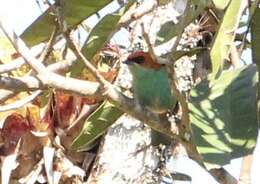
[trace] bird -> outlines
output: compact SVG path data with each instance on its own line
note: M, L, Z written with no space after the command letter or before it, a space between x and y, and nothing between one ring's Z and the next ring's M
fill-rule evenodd
M133 93L133 97L141 106L146 108L151 111L160 115L165 114L170 110L174 108L177 102L173 92L171 86L170 78L165 65L164 64L160 64L153 60L151 56L148 52L140 51L136 51L128 56L124 63L128 65L129 70L133 77L132 85ZM169 137L165 135L154 130L151 131L152 138L151 142L153 146L159 145L160 143L164 144L169 145L171 141Z

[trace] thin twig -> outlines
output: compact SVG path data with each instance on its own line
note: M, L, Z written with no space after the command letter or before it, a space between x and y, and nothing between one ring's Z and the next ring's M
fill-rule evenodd
M70 35L66 34L66 39L70 47L78 59L82 60L83 61L85 65L94 76L99 83L104 87L107 85L108 85L109 82L105 80L103 76L100 73L86 58L82 53L79 48L73 41L70 37Z
M6 35L11 42L15 48L22 56L25 60L32 68L34 70L38 73L40 74L44 74L48 73L48 72L44 65L35 58L30 52L30 50L25 44L12 30L7 24L3 24L2 20L1 22L0 20L0 26L5 35ZM24 54L21 54L22 53Z
M90 70L97 78L99 82L107 87L106 95L110 101L117 105L121 109L137 118L146 123L153 128L177 140L180 140L180 137L174 134L170 130L170 126L168 122L162 120L158 114L151 112L139 106L134 100L127 97L117 90L99 74L95 67L86 59L74 42L69 39L69 35L67 35L68 41L71 41L71 46L75 53L78 58L82 59L87 66ZM44 86L49 86L64 90L70 91L76 93L83 95L93 95L100 94L100 84L96 82L83 81L81 80L71 78L67 78L51 72L41 63L35 58L31 55L30 51L23 42L22 40L16 37L10 36L10 32L5 32L9 37L10 41L14 44L17 50L31 67L38 72L37 77L43 82Z
M0 65L0 74L4 73L9 72L11 71L19 68L27 62L21 57L5 64ZM39 60L42 62L46 60L50 54L53 48L54 40L55 42L55 37L57 33L57 29L55 29L52 34L50 39L44 52L43 51ZM1 26L2 29L5 27ZM14 37L16 37L15 35ZM9 38L10 40L10 37Z
M211 169L207 172L213 176L213 178L221 184L237 184L237 182L236 178L233 177L227 170L222 167L220 168Z
M153 43L152 45L151 41L149 37L149 35L145 30L144 25L142 22L141 25L143 37L144 38L146 42L148 47L148 51L150 55L152 58L152 60L156 62L157 64L158 62L158 61L153 48Z
M137 7L136 8L136 4L132 5L132 6L121 18L118 24L112 33L110 37L120 30L122 27L126 27L132 23L133 22L154 11L157 7L157 3L154 1L152 1L153 4L150 3L152 2L147 2L146 4L144 3Z
M51 72L40 62L30 53L30 50L21 39L16 36L11 30L12 29L4 29L8 26L3 26L3 24L0 24L0 25L4 32L16 49L26 61L26 62L39 74L35 76L45 85L50 86L68 91L76 92L76 93L84 95L95 95L100 92L98 83L86 81L70 78L64 77L60 75ZM82 55L81 53L81 57L85 57Z
M63 13L63 0L59 0L58 2L59 6L56 7L56 11L55 12L58 19L58 25L60 29L61 30L63 31L63 35L65 38L69 46L76 56L79 59L83 61L85 65L88 69L94 76L96 79L102 86L104 88L109 84L100 73L86 58L82 53L80 50L80 49L70 36L70 32L67 28L67 24L64 18Z
M42 91L40 90L36 90L38 91L32 92L34 93L20 100L18 100L13 103L1 106L0 107L0 112L8 111L11 110L16 109L22 107L27 104L33 101L36 97L42 93Z
M21 82L17 82L24 85L26 85L27 88L26 91L40 88L40 82L35 77L29 76L24 76L26 77L16 78L9 77L7 80L10 84L7 86L3 86L3 84L1 87L6 89L3 89L1 89L0 94L0 103L2 103L8 99L14 96L21 91L22 91L23 88L19 88L15 85L18 79ZM72 65L75 61L76 60L64 60L50 65L46 68L50 71L54 71L63 70L67 68ZM9 85L9 87L10 90L7 89ZM0 84L2 83L0 80ZM13 82L14 81L16 82Z
M110 85L108 91L107 89L107 94L108 100L114 104L120 109L136 118L150 126L152 128L177 140L181 141L181 138L177 135L172 133L170 128L170 124L167 120L163 119L156 113L154 113L141 106L133 99L127 97L123 94L117 90L111 85Z
M46 59L47 60L53 49L53 45L55 44L55 39L57 35L58 31L58 29L59 28L55 27L54 31L53 31L49 40L47 44L46 43L46 48L42 53L40 57L40 61L42 61L42 63L45 63Z
M15 70L19 68L23 65L26 64L25 60L21 57L18 58L13 60L7 63L1 64L0 67L0 74L9 72L13 70ZM43 51L40 49L41 50L36 53L33 53L34 56L40 55L39 54Z
M233 42L230 47L230 57L231 63L235 69L239 68L241 65L240 60L240 56L238 51L234 42Z
M16 69L20 68L21 66L25 64L25 61L21 58L17 58L19 59L16 59L7 63L3 64L0 65L0 74L9 72Z
M109 100L115 104L121 109L131 115L144 122L153 128L179 141L184 144L186 148L189 148L190 144L192 149L187 149L194 152L194 145L187 141L182 141L187 139L185 139L185 133L182 135L176 135L172 133L168 122L164 121L160 118L158 114L151 112L144 108L139 106L134 100L127 97L117 90L101 76L97 70L84 56L80 51L76 44L71 40L68 32L65 31L67 40L70 44L72 49L78 58L82 60L88 68L102 85L108 85L108 89L106 94ZM97 94L100 85L98 83L85 81L69 78L64 77L51 72L40 62L36 58L31 55L30 51L22 41L21 39L14 35L9 32L5 32L17 50L31 67L37 72L39 77L45 86L50 86L69 91L76 92L82 95L92 95ZM1 23L2 30L5 31L5 30ZM182 105L182 99L180 96L180 102ZM193 157L197 161L201 161L197 158ZM183 109L186 109L185 105L183 105ZM34 96L30 96L28 97L34 98ZM27 101L31 101L31 99L27 99ZM195 156L200 156L195 153ZM40 90L36 92L40 92Z
M16 91L12 90L1 89L0 92L0 103L2 103L9 99L9 98L13 97L19 93L20 92L14 92Z
M244 34L243 35L242 43L239 49L238 50L239 56L241 56L244 49L246 45L247 37L248 34L250 30L251 26L250 26L252 23L252 19L256 9L258 6L258 5L260 2L259 0L256 0L252 3L251 4L249 0L248 2L249 10L248 22L247 23L248 25L246 30Z
M9 77L1 76L0 79L0 84L1 88L5 89L9 89L13 91L14 93L19 92L25 90L29 90L42 89L46 87L46 86L50 86L61 89L77 93L81 95L89 96L92 95L96 96L99 95L99 84L95 82L85 81L77 79L66 77L50 72L48 72L45 80L46 83L43 86L42 83L36 78L40 78L41 77L26 76L13 78L15 77ZM55 64L49 66L54 68L55 69L59 69L59 65ZM41 75L36 75L39 76Z
M185 30L184 25L186 25L186 24L188 17L189 16L187 16L190 10L191 2L192 1L187 1L187 2L183 15L182 15L184 18L180 20L180 27L183 28L182 30L177 37L172 48L171 47L171 52L172 52L176 51L179 43Z
M243 159L241 169L240 171L239 182L238 184L250 184L251 182L251 176L250 178L251 169L253 161L253 156L254 155L250 154L243 157Z
M180 138L176 135L171 132L169 128L169 123L165 121L162 121L158 114L153 113L145 109L140 107L134 100L127 97L120 92L115 89L110 83L106 81L96 68L87 60L78 47L73 41L70 37L69 31L67 31L63 33L70 47L76 56L83 61L92 74L96 77L97 81L106 89L106 95L110 101L129 114L134 116L150 125L151 127L172 137L176 139L176 140L180 140ZM59 21L61 25L60 26L64 25L63 20ZM59 17L60 19L63 17Z
M61 70L65 70L69 68L71 66L77 61L73 59L68 60L67 58L67 60L63 60L56 63L51 64L47 66L47 68L49 71L56 72Z
M31 90L35 90L41 88L43 88L42 87L39 82L36 78L31 76L17 77L12 77L0 76L0 84L1 88L2 88L15 91L25 91L29 89Z
M172 89L175 97L176 97L180 104L182 112L181 123L178 127L180 136L184 138L183 139L180 143L182 143L186 150L190 158L191 158L198 163L201 167L205 169L205 164L204 166L203 160L201 156L198 152L195 145L192 140L192 136L191 129L189 123L190 123L189 118L189 113L188 104L185 97L182 95L178 89L175 81L173 75L171 75L172 77L171 82L172 80ZM169 68L170 70L172 69L170 68ZM171 72L174 73L174 71Z

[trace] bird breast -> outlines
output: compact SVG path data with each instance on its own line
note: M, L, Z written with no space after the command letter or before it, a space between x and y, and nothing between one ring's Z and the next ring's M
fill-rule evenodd
M138 101L139 103L147 108L152 111L158 113L163 113L172 108L176 102L176 101L173 96L171 90L168 75L165 68L159 69L160 70L155 70L143 68L142 69L141 67L136 69L136 71L131 71L133 75L133 88L134 96Z

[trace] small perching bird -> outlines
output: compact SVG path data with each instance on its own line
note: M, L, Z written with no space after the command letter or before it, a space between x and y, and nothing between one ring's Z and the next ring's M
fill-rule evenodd
M128 65L129 69L133 76L133 93L134 99L136 99L138 103L151 111L155 113L162 114L166 114L170 110L174 108L177 102L177 101L171 89L170 80L165 66L154 61L152 59L148 52L138 51L128 56L127 60L124 63ZM157 138L155 139L165 139L166 136L159 136L154 134ZM157 140L154 142L166 142L163 140ZM154 138L152 134L152 143ZM169 142L167 139L167 145Z

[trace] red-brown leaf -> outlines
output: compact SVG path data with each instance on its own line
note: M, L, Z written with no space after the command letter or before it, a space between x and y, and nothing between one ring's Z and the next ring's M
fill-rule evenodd
M1 148L0 153L0 154L7 155L13 153L19 140L27 133L31 130L31 128L28 122L22 115L15 113L13 113L13 114L7 117L4 123L1 133L2 136L4 141L4 146Z

